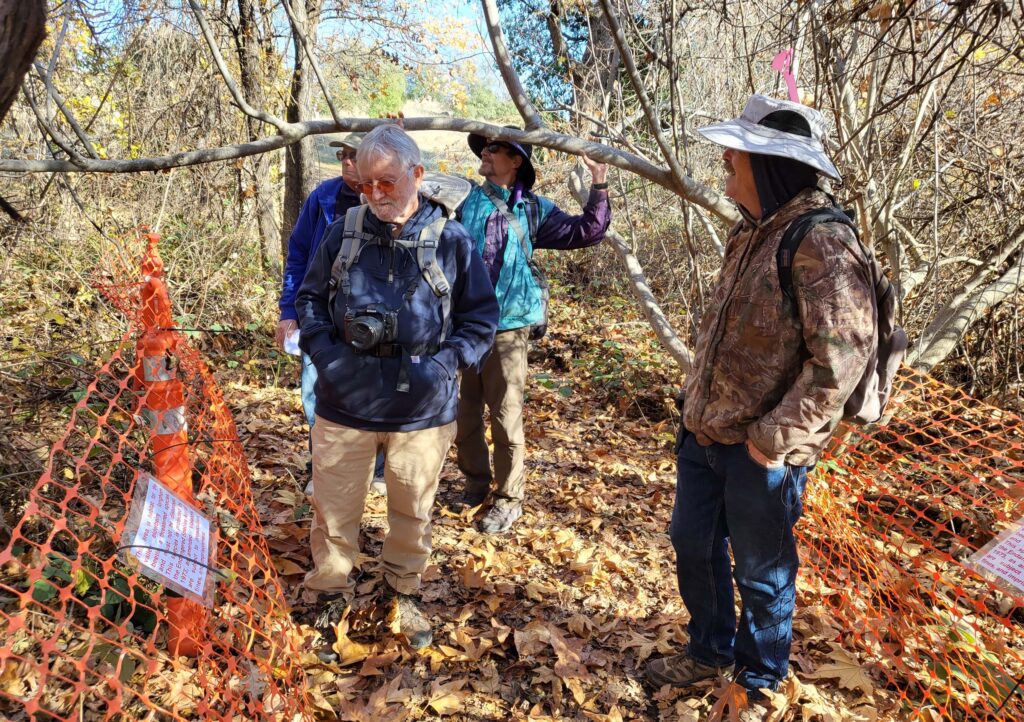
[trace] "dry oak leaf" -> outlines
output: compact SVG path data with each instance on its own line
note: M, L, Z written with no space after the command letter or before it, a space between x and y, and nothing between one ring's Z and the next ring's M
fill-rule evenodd
M860 664L845 650L839 648L833 650L828 656L835 663L823 665L813 672L806 674L806 677L815 679L826 678L833 678L838 680L840 687L850 690L859 690L866 696L870 696L874 690L872 682Z
M514 644L520 657L532 657L545 649L550 641L550 633L547 626L543 622L533 621L521 630L514 630Z
M465 700L470 694L462 690L468 680L460 679L446 684L440 684L435 681L432 685L429 693L430 697L428 704L438 715L447 715L463 710Z
M740 722L740 712L749 705L746 688L732 680L723 682L714 690L714 694L717 699L709 714L706 722L722 722L725 712L728 708L730 722Z

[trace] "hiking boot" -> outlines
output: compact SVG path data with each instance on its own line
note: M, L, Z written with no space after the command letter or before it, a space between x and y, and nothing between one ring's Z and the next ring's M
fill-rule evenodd
M323 661L332 661L337 657L332 648L337 640L337 625L342 619L349 605L344 596L340 594L322 594L318 601L319 608L313 622L312 626L321 636L322 642L316 653Z
M676 687L689 687L701 681L731 675L734 669L734 665L720 666L713 666L705 665L695 660L685 652L679 654L654 660L646 664L645 675L648 681L655 686L660 687L667 684Z
M432 631L430 623L418 607L419 599L415 596L397 593L397 609L400 633L405 637L410 647L417 650L430 645L432 641Z
M459 500L452 503L450 507L453 512L461 513L480 506L484 503L489 494L489 490L486 489L481 491L473 491L465 490Z
M383 476L375 476L372 480L369 489L370 496L385 496L387 492L386 482Z
M488 511L481 522L480 527L481 532L490 534L506 532L512 527L513 523L522 516L522 502L499 498Z

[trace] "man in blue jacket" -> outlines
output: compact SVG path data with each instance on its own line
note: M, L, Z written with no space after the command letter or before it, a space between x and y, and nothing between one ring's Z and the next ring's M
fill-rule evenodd
M294 304L298 289L329 225L337 218L343 217L348 208L360 205L357 171L355 161L356 153L364 133L350 133L341 140L330 142L329 146L338 148L336 155L342 166L342 175L325 181L318 185L305 201L289 239L281 293L279 298L280 318L276 332L276 341L283 349L287 341L298 333L297 313ZM302 353L301 400L307 422L311 430L315 419L314 408L315 402L313 389L316 381L316 370L308 356Z
M351 574L359 554L359 527L376 450L384 447L389 528L381 554L386 599L397 599L400 630L414 649L432 641L431 627L418 608L418 588L431 551L431 513L442 465L455 434L459 370L473 371L483 362L493 341L499 309L487 272L468 234L458 222L446 220L446 210L418 193L424 172L418 148L409 135L395 125L383 125L365 135L357 155L360 186L368 205L349 211L344 222L335 224L324 240L299 291L296 303L301 329L300 344L318 370L313 438L314 519L310 542L315 569L306 575L305 586L322 594L316 626L330 643L337 623L354 597L355 583Z
M469 148L482 160L479 171L486 181L473 189L460 210L460 220L474 239L495 289L500 307L500 319L494 347L483 368L462 374L457 440L459 467L467 479L462 504L470 508L484 503L495 481L494 502L479 525L484 533L506 532L521 515L525 492L523 404L527 372L527 353L532 327L542 335L547 316L542 299L542 279L538 279L531 262L533 250L541 248L565 250L593 246L602 240L611 218L606 179L607 165L582 157L594 180L582 215L569 216L548 199L531 192L536 176L531 160L532 146L468 135ZM494 454L493 472L485 435L484 406L489 408Z

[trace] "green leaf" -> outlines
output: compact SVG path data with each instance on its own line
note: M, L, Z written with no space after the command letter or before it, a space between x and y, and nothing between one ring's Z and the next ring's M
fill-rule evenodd
M85 595L89 590L92 584L93 579L83 568L79 568L74 571L74 591L80 597Z
M564 397L570 397L573 393L573 389L567 385L562 385L558 390L559 394Z
M57 589L47 581L43 580L38 580L33 584L32 597L35 601L45 604L53 600L58 594Z

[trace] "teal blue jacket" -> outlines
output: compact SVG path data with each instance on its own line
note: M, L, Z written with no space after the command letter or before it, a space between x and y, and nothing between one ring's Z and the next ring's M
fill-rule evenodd
M486 181L503 198L527 235L525 246L528 254L524 254L523 243L480 186L474 187L459 209L458 219L467 229L490 274L500 309L498 332L530 326L544 321L541 292L527 262L535 249L571 249L592 246L602 240L610 222L610 208L607 191L592 191L581 215L571 216L556 207L551 200L523 190L517 185L512 191ZM533 215L537 238L531 238L530 215Z

